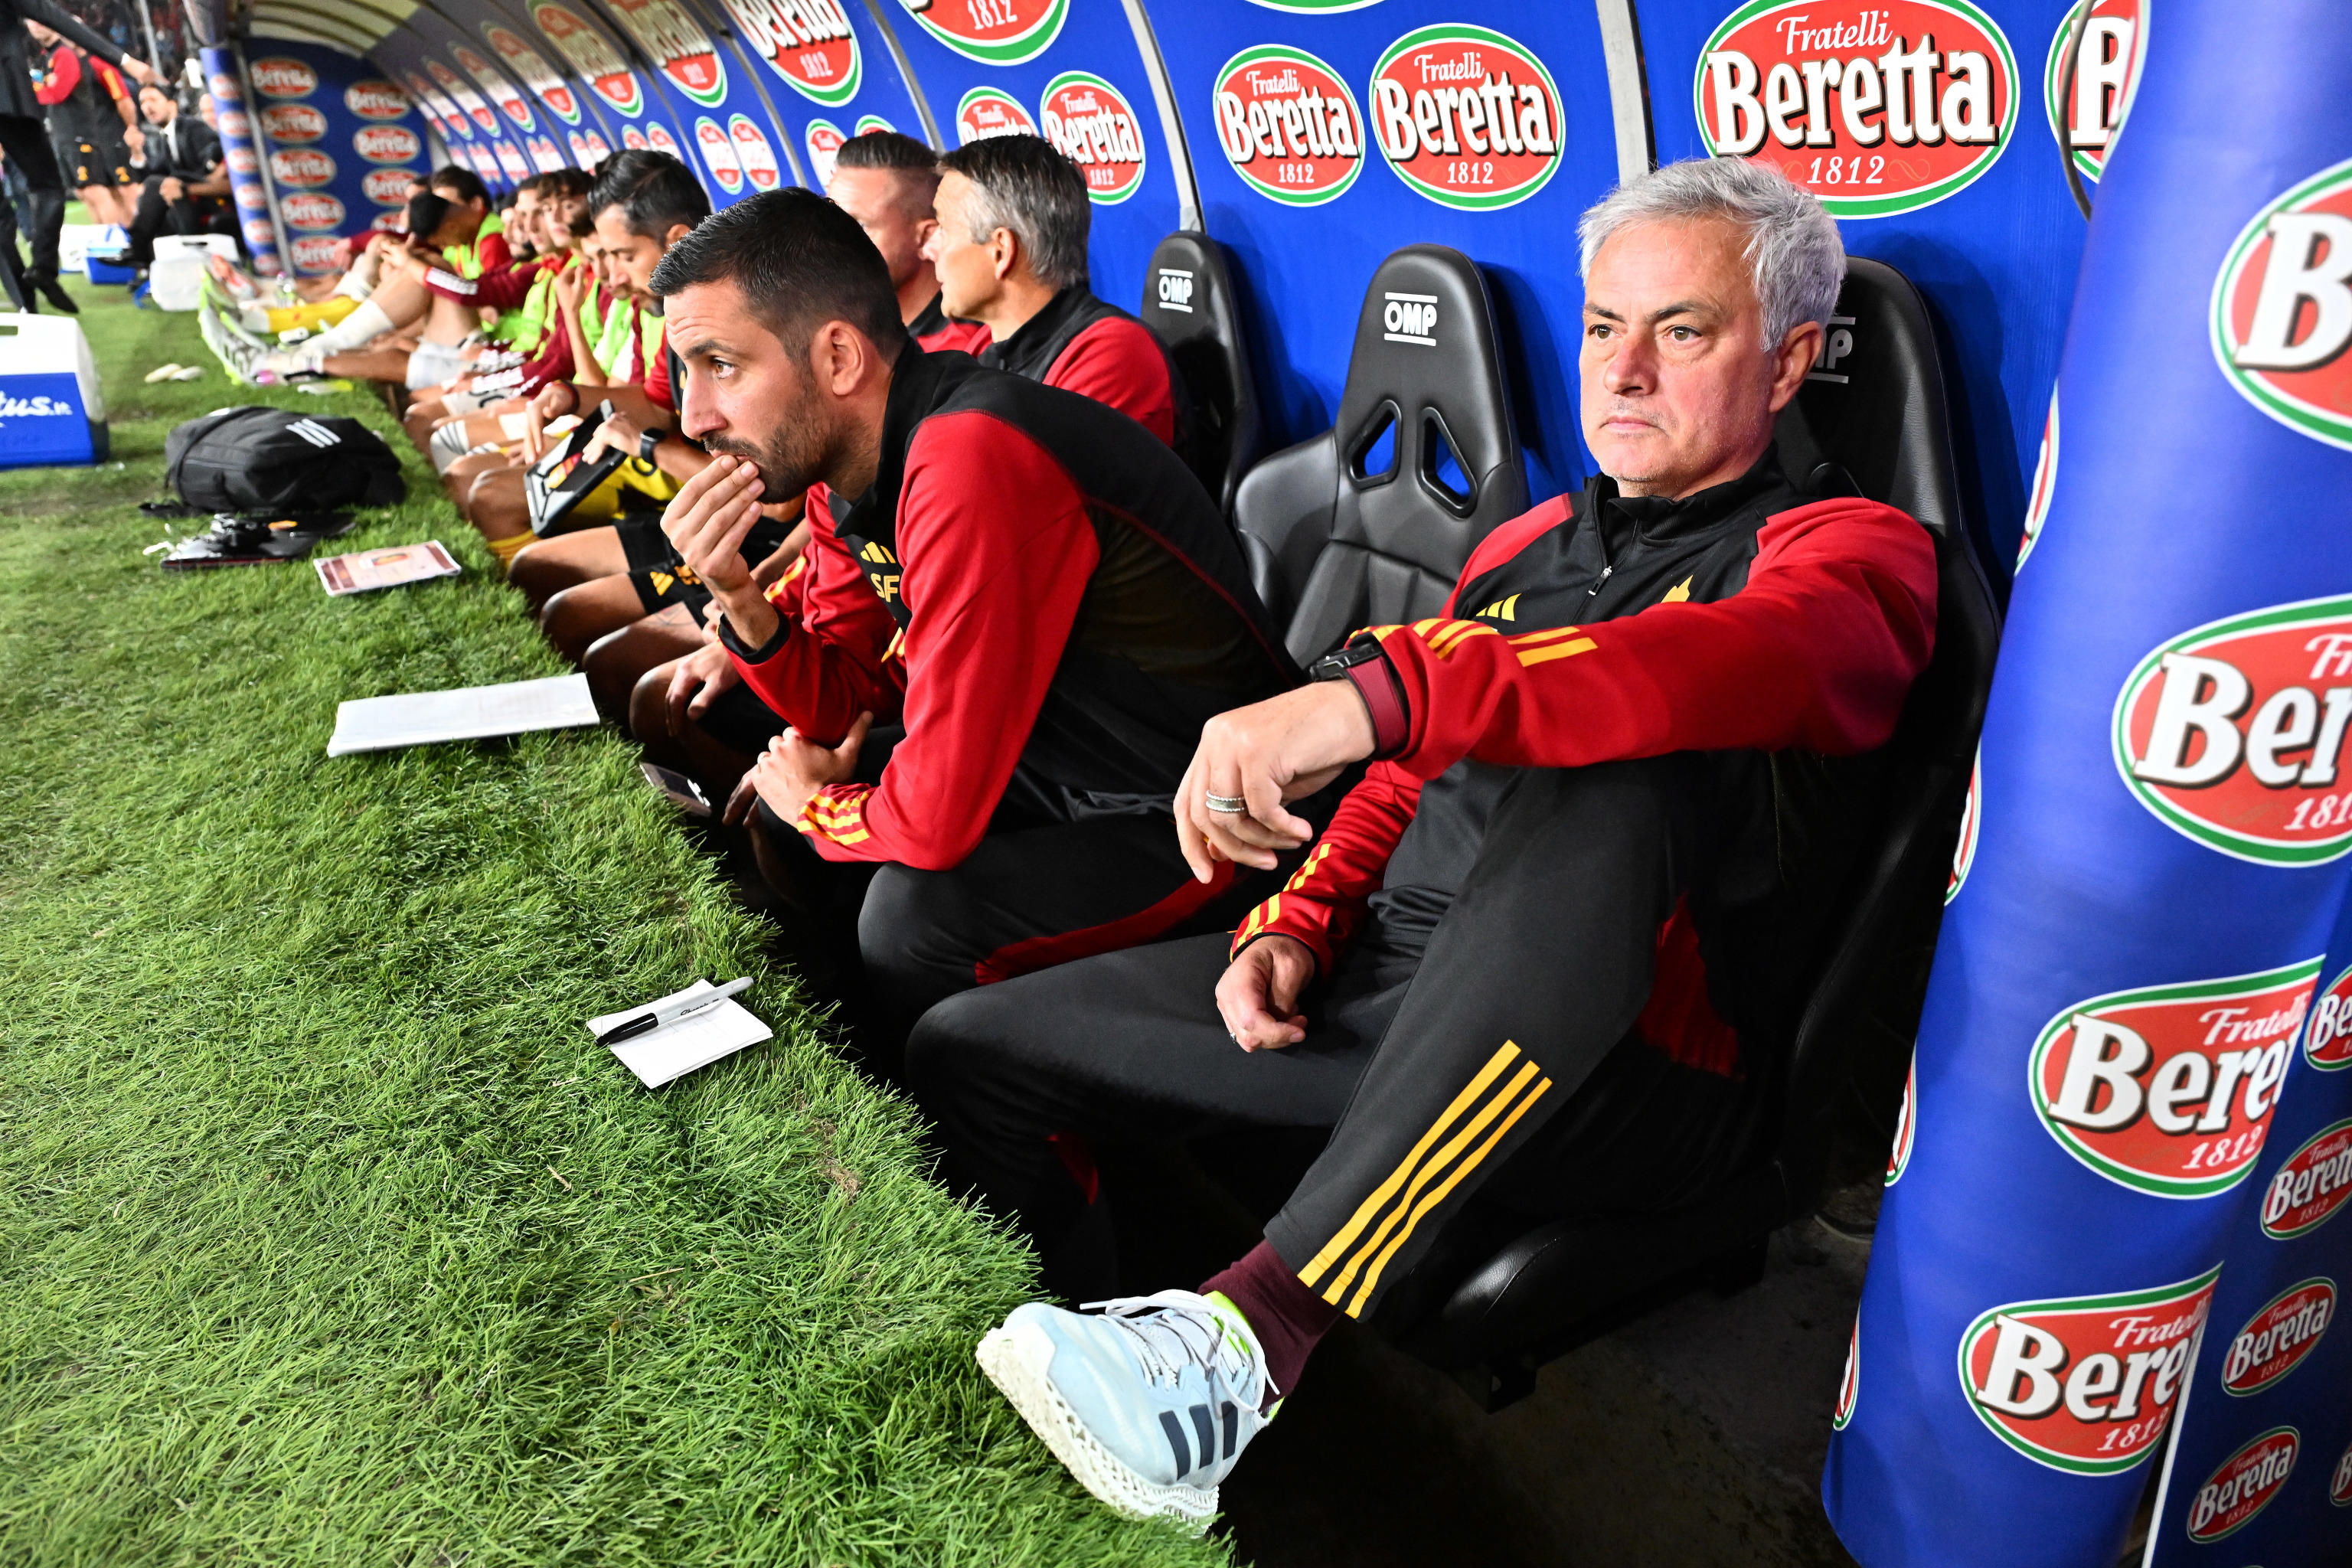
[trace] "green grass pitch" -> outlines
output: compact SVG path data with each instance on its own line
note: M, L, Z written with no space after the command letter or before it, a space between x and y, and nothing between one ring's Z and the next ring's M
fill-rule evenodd
M131 310L113 289L81 291L111 411L114 463L0 475L0 1564L1213 1564L1224 1548L1116 1519L1080 1493L980 1376L973 1342L1030 1288L1029 1255L928 1181L910 1114L829 1049L822 1021L610 732L587 731L330 761L323 749L340 699L560 673L484 552L375 402L229 385L185 317ZM411 499L327 551L442 539L467 565L462 578L330 601L308 563L168 575L140 551L164 531L134 504L162 494L164 433L219 405L257 401L365 417L408 458ZM780 1037L650 1095L583 1034L582 1017L676 988L696 974L760 976L748 998ZM202 382L143 387L139 374L167 359L206 365Z

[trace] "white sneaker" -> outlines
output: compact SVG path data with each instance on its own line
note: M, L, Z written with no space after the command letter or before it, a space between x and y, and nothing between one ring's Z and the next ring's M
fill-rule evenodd
M1219 1484L1267 1417L1259 1413L1269 1392L1259 1345L1242 1315L1191 1291L1169 1290L1150 1296L1088 1304L1099 1316L1031 1302L1015 1309L1003 1326L983 1337L976 1353L985 1373L1075 1478L1100 1500L1131 1517L1173 1516L1203 1528L1217 1511Z

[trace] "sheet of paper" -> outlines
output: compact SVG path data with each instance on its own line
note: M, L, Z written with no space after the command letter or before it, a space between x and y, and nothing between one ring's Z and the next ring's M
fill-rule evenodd
M458 574L462 569L438 540L424 543L341 555L313 562L321 582L330 595L339 596Z
M709 1011L609 1047L647 1089L656 1088L744 1047L773 1037L772 1028L730 997ZM685 990L639 1005L588 1020L586 1026L593 1037L650 1009L714 989L708 981L698 980Z
M336 726L328 746L329 756L598 723L598 718L585 675L576 674L499 685L348 700L339 705Z

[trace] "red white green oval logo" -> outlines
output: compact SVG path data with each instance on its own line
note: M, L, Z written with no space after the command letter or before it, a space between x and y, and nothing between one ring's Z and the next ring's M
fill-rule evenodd
M336 173L336 163L328 153L313 148L296 148L272 152L268 163L270 175L278 185L299 189L312 189L332 183Z
M1967 0L1846 0L1824 5L1810 0L1752 0L1727 16L1700 53L1694 87L1697 125L1710 153L1739 155L1768 163L1811 190L1836 217L1875 217L1916 210L1955 195L1985 174L2007 146L2017 119L2018 69L2009 44L1993 19Z
M2021 543L2012 570L2022 566L2037 543L2050 510L2060 452L2060 417L2057 390L2053 387L2032 481Z
M658 69L693 101L713 108L723 102L727 89L726 69L708 32L675 0L606 0L614 14L656 63Z
M2352 1506L2352 1444L2348 1446L2339 1458L2331 1478L2328 1499L2336 1506Z
M830 187L838 154L846 139L837 126L822 118L810 121L804 131L804 147L810 156L811 171L820 190Z
M1132 108L1116 88L1099 77L1080 70L1059 73L1048 82L1041 100L1039 119L1045 138L1080 166L1091 202L1112 205L1129 199L1142 184L1147 155L1141 126Z
M369 171L362 180L362 194L378 206L390 207L405 206L407 189L413 178L412 170L399 168L379 168Z
M1916 1055L1915 1050L1906 1076L1884 1184L1890 1187L1898 1182L1906 1172L1912 1152L1916 1132Z
M2047 1467L2079 1475L2112 1475L2133 1468L2157 1448L2174 1414L2209 1309L2219 1266L2189 1280L2148 1289L2116 1294L2011 1303L1986 1310L1969 1326L1958 1342L1958 1373L1967 1399L1986 1427L2009 1447Z
M744 174L726 130L710 118L698 117L693 128L697 146L724 192L730 195L739 192L744 184Z
M428 59L424 63L426 72L447 98L455 102L485 135L494 137L499 133L499 124L496 112L473 87L436 59Z
M256 92L264 97L280 99L305 99L314 93L320 82L316 71L305 62L287 57L270 57L251 61L248 68Z
M677 140L666 126L659 122L649 121L646 126L646 143L652 150L662 152L685 163L683 153Z
M536 121L529 102L490 62L467 46L454 45L450 53L457 64L489 97L509 120L527 132L537 131Z
M404 74L411 99L422 108L427 118L446 140L454 141L471 134L462 126L462 116L454 117L454 110L442 100L420 73L411 71ZM242 134L230 132L224 126L224 134Z
M860 117L854 125L853 135L863 135L875 132L896 132L897 127L884 117L874 114L867 114Z
M266 106L260 111L259 117L263 129L273 142L283 144L304 144L322 139L327 128L326 115L316 108L302 103L283 103Z
M1066 20L1068 0L899 0L910 16L936 40L968 58L990 64L1013 65L1029 61L1044 52L1058 35Z
M2084 179L2098 181L2110 146L2123 125L2144 55L2146 30L2141 26L2141 0L2093 0L2077 36L2074 79L2067 83L2065 43L2073 18L2071 9L2053 35L2045 64L2044 107L2052 129Z
M648 140L645 133L639 127L633 125L623 126L622 133L624 145L626 149L642 150L649 145Z
M2119 1184L2158 1196L2197 1199L2228 1190L2248 1175L2263 1148L2294 1046L2308 1013L2321 960L2315 959L2257 973L2113 993L2066 1008L2044 1026L2029 1060L2029 1087L2036 1114L2053 1138L2082 1163Z
M1980 744L1972 763L1970 778L1963 804L1963 810L1945 897L1947 906L1958 895L1970 871L1976 854L1980 828L1982 787Z
M781 167L774 150L759 126L745 115L738 113L730 117L729 128L736 154L749 181L758 191L774 190L781 182Z
M2301 1446L2298 1431L2284 1425L2260 1434L2223 1461L2199 1489L2190 1505L2184 1525L2189 1540L2200 1544L2222 1539L2246 1525L2276 1497L2293 1470Z
M373 121L392 121L403 118L410 110L409 100L400 89L389 81L372 79L352 83L345 89L343 97L346 109L357 118Z
M498 164L509 180L518 182L529 177L532 172L531 166L520 149L509 142L501 139L493 143L495 149Z
M329 230L341 226L346 216L345 205L332 195L316 192L295 192L285 195L280 204L281 216L289 227L299 230Z
M2314 175L2273 200L2252 219L2233 245L2215 282L2210 310L2212 348L2223 372L2239 392L2267 415L2302 434L2339 447L2352 449L2352 159Z
M2221 1364L2221 1384L2231 1395L2251 1395L2274 1385L2308 1357L2331 1322L2339 1299L2333 1280L2316 1277L2288 1288L2255 1313L2231 1340Z
M415 132L402 125L370 125L354 132L352 141L354 152L363 160L373 164L410 164L419 158L425 150L423 141ZM394 199L404 203L407 172L400 169L385 175L401 182L403 194ZM375 172L366 177L372 181L379 176Z
M1558 165L1565 120L1558 89L1538 56L1503 34L1462 23L1419 28L1392 43L1372 68L1369 99L1374 140L1390 166L1412 190L1444 205L1475 212L1507 206L1527 199L1544 187Z
M480 26L486 42L511 71L566 125L579 125L582 113L575 95L561 76L522 37L502 26L486 23Z
M2152 650L2126 681L2114 709L2112 747L2117 767L2134 795L2163 822L2207 847L2237 858L2280 866L2308 866L2332 860L2352 849L2352 784L2339 766L2352 707L2352 595L2271 606L2194 627Z
M840 0L726 0L727 9L742 37L778 76L803 96L828 106L839 106L854 97L862 81L862 62L857 39Z
M2352 1118L2323 1129L2281 1164L2266 1187L2261 1215L2262 1228L2271 1238L2283 1240L2308 1233L2330 1219L2352 1194Z
M1859 1377L1859 1320L1858 1315L1850 1335L1848 1353L1842 1376L1832 1417L1833 1430L1843 1430L1851 1421L1858 1401Z
M1213 119L1222 150L1240 179L1259 194L1282 204L1307 207L1333 200L1352 186L1362 166L1364 131L1356 102L1336 71L1319 58L1284 45L1263 45L1236 53L1219 71L1213 96Z
M2341 1070L2352 1065L2352 968L2347 968L2320 992L2306 1026L2303 1047L2305 1060L2315 1068L2325 1071Z
M537 0L530 7L531 19L600 100L623 115L635 119L645 110L643 89L616 42L576 12L551 0Z
M982 85L970 89L959 103L955 121L960 145L996 136L1038 133L1035 124L1019 100L999 89Z

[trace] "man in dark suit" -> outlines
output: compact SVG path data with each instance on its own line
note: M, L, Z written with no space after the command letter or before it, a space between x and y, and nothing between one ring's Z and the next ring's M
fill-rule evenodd
M143 84L158 79L152 68L48 0L0 0L0 151L26 174L33 193L32 266L24 275L27 283L58 310L73 314L78 308L58 281L58 248L66 196L64 182L44 127L44 107L36 96L31 74L36 43L24 23L38 22Z
M145 154L147 170L130 229L130 264L143 269L152 263L154 238L163 232L184 236L208 232L235 236L236 222L225 199L230 187L217 135L199 119L181 112L175 97L162 84L149 84L139 90L140 110L146 123Z

